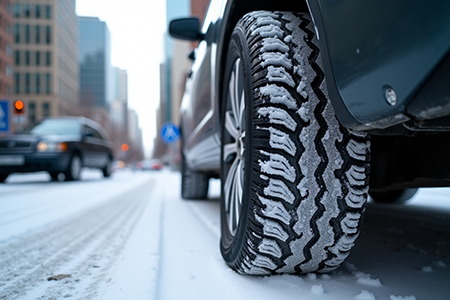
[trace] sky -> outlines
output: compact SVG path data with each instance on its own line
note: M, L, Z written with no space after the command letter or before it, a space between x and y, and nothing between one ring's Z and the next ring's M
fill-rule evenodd
M76 0L76 12L78 16L94 16L107 23L108 28L111 34L111 58L113 66L128 70L128 101L129 107L138 113L140 126L143 132L143 139L146 156L149 156L153 145L153 140L156 135L156 118L155 111L158 106L160 97L159 90L159 65L163 60L163 34L166 29L165 10L165 0Z

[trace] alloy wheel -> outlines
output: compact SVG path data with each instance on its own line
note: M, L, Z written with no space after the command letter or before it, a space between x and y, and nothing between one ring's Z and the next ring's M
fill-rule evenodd
M230 78L228 87L229 89L225 114L225 121L224 140L228 142L224 145L223 158L223 164L225 167L225 178L224 191L225 209L227 218L227 222L230 233L235 236L239 222L242 205L245 164L245 135L246 137L245 124L246 120L245 115L245 101L243 76L241 68L241 60L238 58L235 62Z

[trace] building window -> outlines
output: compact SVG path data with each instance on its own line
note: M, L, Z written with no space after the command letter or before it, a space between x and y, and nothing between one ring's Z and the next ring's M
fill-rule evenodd
M12 17L13 13L13 8L11 3L8 3L6 7L7 9L7 11Z
M6 52L7 56L12 56L12 52L13 53L11 45L8 43L6 46Z
M31 5L29 4L25 4L25 12L24 10L25 17L29 18L31 15Z
M25 75L25 93L28 94L30 93L30 75L31 74L27 73Z
M15 41L16 43L20 43L20 25L18 24L17 23L14 27L14 31Z
M46 102L44 102L42 106L43 117L47 117L50 116L50 103Z
M14 4L14 17L20 17L21 11L21 5L19 3L15 3L17 4Z
M15 86L15 93L18 94L20 93L20 75L19 73L15 73L15 78L14 82Z
M15 53L14 59L15 61L15 65L18 66L20 65L20 51L16 50Z
M49 94L51 93L51 74L47 73L46 76L46 83L45 81L46 89L46 93Z
M40 66L40 52L38 51L36 51L35 62L36 66Z
M36 30L35 37L36 44L40 44L40 26L38 25L36 25L35 30Z
M51 28L50 26L46 26L46 43L49 44L51 43Z
M46 17L47 19L51 19L51 7L50 5L46 5L45 10Z
M40 74L38 72L35 76L35 82L36 90L36 94L40 94L41 91L40 86L41 82L40 78Z
M28 120L32 123L34 123L36 120L36 107L35 103L30 101L29 103L28 101Z
M41 7L40 5L36 5L35 8L35 14L36 18L37 18L39 19L41 15Z
M13 67L9 64L6 65L6 71L5 69L6 76L11 78L13 73L12 68Z
M30 25L25 25L25 41L26 43L30 43Z
M30 51L25 51L25 65L28 66L30 65Z
M51 53L52 52L48 51L46 53L46 66L50 66L51 64Z

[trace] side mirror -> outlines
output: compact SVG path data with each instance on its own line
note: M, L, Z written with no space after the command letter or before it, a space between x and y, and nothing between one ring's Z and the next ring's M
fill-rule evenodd
M204 39L204 34L200 30L200 22L198 18L194 17L187 18L183 18L172 20L169 25L169 34L174 38L191 41L198 41Z

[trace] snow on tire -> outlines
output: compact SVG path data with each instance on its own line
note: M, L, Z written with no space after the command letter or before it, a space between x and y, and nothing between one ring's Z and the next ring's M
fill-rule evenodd
M337 269L348 255L359 233L364 209L368 194L370 147L369 137L364 133L352 132L340 125L329 100L317 41L309 15L275 12L257 11L245 15L236 26L230 40L224 79L222 117L222 194L221 209L222 223L221 252L228 265L242 274L260 274L325 272Z

